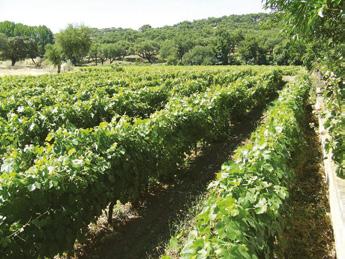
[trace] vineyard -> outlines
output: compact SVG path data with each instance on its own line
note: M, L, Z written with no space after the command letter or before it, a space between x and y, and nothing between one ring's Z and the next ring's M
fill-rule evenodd
M297 170L307 144L305 131L311 87L309 76L305 69L299 67L259 66L203 66L197 67L141 66L113 67L87 67L75 72L34 77L0 77L0 155L0 258L42 258L73 251L76 242L84 238L91 222L96 222L106 209L110 221L116 201L134 204L144 196L150 185L163 183L175 177L178 170L201 147L212 145L221 139L227 139L235 134L234 125L240 125L252 119L251 113L264 111L257 127L246 141L238 145L231 158L224 160L221 168L210 183L192 222L186 228L182 228L170 237L170 244L162 258L273 258L275 244L285 227L286 213ZM336 155L341 162L340 151Z

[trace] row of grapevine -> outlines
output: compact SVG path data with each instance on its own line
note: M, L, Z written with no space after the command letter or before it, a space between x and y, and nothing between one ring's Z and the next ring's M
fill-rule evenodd
M326 119L326 127L330 135L326 147L328 151L332 151L333 157L332 157L335 162L337 166L337 175L345 179L345 81L340 77L329 71L323 68L321 71L326 84L322 90L325 104L326 111L323 115Z
M263 122L251 136L248 142L236 150L232 160L224 163L220 171L217 175L217 179L210 183L206 198L201 202L199 212L192 222L192 226L183 229L171 238L165 258L175 257L184 258L273 258L271 249L276 236L281 233L282 229L284 209L294 174L294 166L293 159L297 159L304 142L303 126L305 113L305 103L310 87L309 79L305 76L301 76L294 83L290 83L281 93L278 100L267 111Z
M77 93L71 94L69 92L65 93L65 88L60 89L61 93L56 93L58 97L53 101L41 103L40 108L15 104L17 106L9 105L5 102L2 105L4 111L6 107L11 106L15 111L6 112L6 119L0 117L0 153L7 157L25 147L30 148L28 145L42 145L48 133L61 127L72 128L86 128L93 127L104 121L109 121L115 116L124 114L135 117L148 117L151 113L164 107L170 97L175 96L187 96L195 92L199 92L204 91L211 86L209 79L201 80L191 80L179 79L168 83L163 81L160 86L144 87L134 90L126 88L114 88L115 93L111 96L107 96L108 89L104 91L104 88L96 88L93 95L88 94L88 99L81 101L81 96L85 96L86 89L82 87ZM227 79L223 82L229 83L243 76L252 74L251 70L247 70L242 72L235 72L227 74ZM40 100L45 99L54 100L49 91L48 93L40 94ZM36 101L36 96L34 100L26 97L25 101L27 105ZM92 89L89 85L87 92L90 93ZM261 74L265 77L265 72Z
M116 92L118 88L124 87L132 89L138 89L142 87L158 86L165 82L169 85L198 79L216 84L224 84L228 79L232 80L231 74L235 73L254 74L258 71L262 71L262 69L255 67L246 67L238 69L230 68L223 70L219 69L214 71L202 70L180 71L176 69L165 70L160 67L153 71L145 70L139 73L132 69L128 68L123 72L111 72L99 69L94 72L78 72L60 75L49 75L38 77L6 77L0 78L0 90L3 101L8 101L3 97L8 97L17 101L14 105L26 105L25 101L28 97L41 98L37 100L37 105L41 106L45 104L44 100L48 100L47 103L54 103L55 100L68 102L75 101L75 98L86 99L96 93L99 95L110 95ZM77 93L82 93L79 97Z
M125 113L131 116L148 116L152 112L164 105L168 98L169 90L174 89L173 94L186 94L206 88L217 80L211 76L207 77L201 74L194 74L193 80L188 80L187 77L175 78L161 79L151 78L140 81L139 86L136 78L129 75L115 74L114 78L109 79L105 82L90 80L89 76L85 77L84 74L74 74L74 82L70 79L70 75L63 77L57 82L55 77L43 77L39 80L35 80L37 87L31 86L34 79L18 80L26 87L16 87L16 83L4 81L1 85L11 84L15 90L2 94L0 108L0 120L3 133L9 135L9 141L16 142L16 140L11 140L12 131L17 131L29 132L27 140L38 134L42 138L42 134L34 130L48 131L64 124L71 124L77 127L90 127L96 125L104 119L109 119L116 113ZM243 72L233 72L228 74L224 84L228 84L244 74L252 74L251 69ZM5 138L1 143L7 143ZM31 92L26 96L25 91ZM184 87L175 87L180 85Z
M5 160L0 180L0 216L0 254L7 257L22 256L26 258L41 256L52 256L59 252L71 249L76 238L81 237L88 224L95 219L109 202L117 200L128 201L136 199L145 188L150 177L160 178L169 175L175 171L177 166L199 141L211 141L228 131L229 123L234 117L239 118L254 109L264 106L268 101L276 96L277 90L282 87L282 74L273 69L269 74L246 82L240 80L226 87L214 85L203 92L198 92L186 97L171 97L163 110L156 112L146 119L115 116L110 123L104 122L93 128L67 129L63 127L48 134L46 146L36 147L39 151L33 163L21 161L28 156L31 161L30 154L24 152L20 159Z
M98 77L90 79L90 77L80 73L74 75L74 81L70 78L70 74L65 75L57 80L56 77L50 76L41 77L40 79L28 78L22 79L17 82L11 81L9 77L0 81L0 85L9 85L14 90L10 91L3 91L0 96L1 100L0 110L1 117L7 118L9 112L19 112L25 114L31 115L32 110L39 111L47 106L52 106L58 104L70 105L78 102L89 101L95 98L105 99L112 98L116 93L123 92L130 89L137 90L142 88L159 87L165 87L170 88L177 85L183 85L191 80L201 84L211 84L217 81L215 77L220 77L213 74L207 77L202 74L194 74L193 80L186 77L176 78L165 78L168 77L161 74L162 78L151 78L139 81L136 77L125 74L114 74L106 80L95 80L99 78L103 78L104 74L100 73ZM234 71L230 72L227 78L228 83L232 82L234 76L240 77L243 74L250 74L253 72L249 69L243 73Z

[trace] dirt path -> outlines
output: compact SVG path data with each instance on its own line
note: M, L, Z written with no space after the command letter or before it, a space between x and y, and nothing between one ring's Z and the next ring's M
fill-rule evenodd
M36 76L46 74L52 73L50 71L46 69L30 68L12 68L14 69L2 68L0 66L0 77L3 76L24 75L22 76L27 75Z
M181 172L177 173L178 177L170 183L165 185L161 185L155 190L149 193L145 199L141 201L141 206L136 210L130 208L125 205L125 213L114 221L111 227L104 223L97 227L97 233L89 236L88 241L79 246L74 257L79 258L119 258L123 259L128 258L157 258L163 251L166 242L169 241L174 224L177 224L179 219L185 218L191 205L201 194L205 192L209 181L213 179L214 175L220 168L222 163L228 159L231 155L236 146L246 139L252 130L256 128L256 123L260 117L261 111L257 111L252 117L240 125L236 126L232 132L233 137L220 143L213 144L207 147L185 168Z
M311 113L311 108L308 116L311 124L316 128L307 127L305 133L307 138L306 156L302 164L297 171L297 176L295 184L291 188L291 197L289 205L289 212L292 217L287 220L287 226L282 241L282 254L277 258L296 259L331 259L335 258L335 252L333 234L329 213L330 211L328 199L327 184L325 180L325 175L323 169L319 138L314 131L317 130L317 122Z

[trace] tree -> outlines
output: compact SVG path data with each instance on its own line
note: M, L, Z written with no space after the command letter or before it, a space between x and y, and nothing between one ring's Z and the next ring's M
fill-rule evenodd
M147 40L137 44L135 47L136 52L141 58L146 59L150 64L154 63L157 58L158 57L156 57L159 51L159 44L154 41Z
M273 62L278 65L302 65L303 63L303 57L306 52L306 45L298 41L285 40L275 46L273 50Z
M8 37L12 37L16 36L14 34L15 26L16 26L14 22L6 21L2 22L0 22L0 33L1 33Z
M0 34L0 55L3 60L10 59L11 61L12 66L14 66L17 61L22 60L26 58L30 58L33 62L35 64L36 64L34 59L39 55L38 52L38 46L34 40L35 39L20 36L12 37L7 37L3 34Z
M100 44L98 58L102 65L105 64L103 63L107 60L106 53L106 48L105 44Z
M177 50L178 52L177 47L174 41L170 40L167 40L163 42L160 49L160 53L159 54L162 59L167 61L168 64L177 64L178 61Z
M148 24L144 25L139 28L139 31L144 32L149 30L152 29L152 26Z
M180 61L182 61L183 56L190 50L195 46L195 44L193 40L189 37L187 33L183 33L185 34L178 34L175 39L175 43L177 48L177 56Z
M293 33L297 35L300 34L305 37L309 37L315 39L323 39L337 44L345 41L345 15L344 17L345 4L345 0L315 0L311 1L291 0L265 0L265 4L267 8L271 8L274 10L279 11L284 13L287 21L291 27Z
M4 55L6 50L7 44L7 38L5 34L0 33L0 60L1 60L5 59Z
M216 60L215 52L211 47L207 46L196 46L184 55L183 58L182 63L186 65L211 65L215 64Z
M7 44L7 38L5 34L0 33L0 53L3 51Z
M77 65L81 63L82 59L88 54L91 44L90 31L87 27L82 26L78 27L74 27L73 25L69 25L66 29L58 34L56 38L56 41L60 47L61 46L63 52L67 59L71 61L73 65Z
M5 43L3 43L4 45L2 52L2 58L6 60L7 59L11 60L11 65L14 66L17 61L25 59L27 55L27 46L24 38L22 37L12 37L7 39Z
M125 56L127 56L129 52L129 46L128 42L122 41L112 44L104 44L103 47L103 51L105 58L109 60L111 64L112 62L116 60L123 60Z
M345 0L317 0L311 1L289 0L265 0L265 4L267 8L271 8L276 11L282 13L287 26L287 30L292 34L294 38L302 39L308 41L307 53L304 57L304 63L310 68L312 63L316 61L326 64L328 68L339 74L345 75L344 63L345 35L345 17L344 13L345 7ZM311 60L312 56L316 58L314 61ZM316 51L314 51L314 46L317 46Z
M63 61L63 52L60 46L56 44L52 45L53 44L48 44L46 45L45 58L55 66L58 68L57 72L60 73L61 71L61 65Z
M96 66L98 65L98 61L100 54L101 49L101 45L98 43L92 43L90 47L88 55L90 59L91 58L94 63L95 61Z
M34 59L39 56L39 49L37 43L32 39L27 39L25 40L26 48L26 53L27 57L31 59L32 60L35 65L36 63Z
M230 54L234 52L234 47L235 42L233 41L231 36L229 32L223 28L217 31L216 34L215 42L216 56L220 64L224 65L228 65L229 63Z
M267 64L266 53L265 49L260 45L258 40L255 38L251 37L243 41L238 50L240 58L244 64L254 64L263 65Z
M54 42L54 36L52 32L48 27L44 26L36 26L34 30L34 41L36 42L38 51L38 55L39 57L43 57L45 52L45 46L48 44L53 44Z
M31 58L36 58L38 56L43 57L45 49L45 45L49 43L53 43L54 39L53 34L50 29L45 26L30 26L23 24L19 23L15 23L7 21L3 21L5 22L0 22L0 33L6 34L5 35L10 38L13 37L22 37L28 40L29 48L31 48L27 51L31 52L27 55ZM33 50L35 50L36 56L33 57Z

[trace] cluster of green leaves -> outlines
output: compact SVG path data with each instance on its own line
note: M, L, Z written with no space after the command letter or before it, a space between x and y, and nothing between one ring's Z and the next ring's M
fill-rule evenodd
M77 26L69 25L66 29L62 31L55 35L56 39L55 44L50 44L46 45L45 58L52 64L58 68L58 74L61 70L61 66L63 61L70 61L74 65L80 65L89 52L92 44L90 29L84 26ZM95 47L91 50L94 52Z
M331 70L339 76L344 77L345 71L344 65L345 43L345 27L343 26L345 22L345 1L341 0L317 0L311 1L289 0L265 0L266 7L271 8L277 12L282 22L286 24L285 29L292 38L301 42L296 50L301 53L303 64L309 68L319 68L320 64L325 65ZM286 46L290 49L290 44Z
M343 25L345 21L344 11L345 9L345 2L342 0L315 0L311 1L291 0L264 0L266 6L278 11L280 11L284 13L294 33L299 34L303 37L309 37L313 39L320 39L335 43L340 43L345 41L345 30Z
M111 65L115 60L123 60L126 56L130 54L130 49L129 51L130 46L128 42L124 41L120 41L116 43L101 43L93 42L89 51L88 56L91 62L92 60L97 66L98 62L103 63L108 60Z
M154 113L148 118L133 118L126 116L114 116L110 122L102 122L94 128L82 128L74 129L63 127L47 135L45 146L28 146L22 150L21 159L9 161L3 164L0 179L0 236L1 256L23 256L27 258L41 256L52 256L59 252L71 249L76 238L80 238L90 222L95 220L108 203L115 200L128 201L135 200L146 187L151 177L160 178L169 177L183 161L186 153L190 152L199 141L211 141L218 137L227 133L229 129L229 119L240 118L253 109L264 106L268 101L276 96L276 91L282 87L282 73L274 69L256 68L263 71L256 76L240 79L233 83L214 84L202 91L188 92L187 96L171 96L163 109ZM214 76L206 73L204 68L203 75L211 81L228 81L230 77ZM176 73L171 73L178 78L181 72L179 67ZM194 72L188 76L199 78ZM225 72L226 68L220 68L221 73ZM24 162L20 161L27 158L30 162ZM32 152L37 156L32 159ZM185 70L184 75L191 73ZM147 73L147 77L153 76Z
M5 59L10 59L13 66L18 61L26 58L30 58L33 60L37 57L43 57L45 52L45 46L50 43L52 43L54 39L53 34L50 29L45 26L30 26L19 23L15 23L7 21L3 21L5 22L0 22L0 58Z
M338 76L325 68L321 71L326 84L323 90L324 101L326 108L325 112L323 115L326 119L325 127L327 128L330 135L330 137L327 141L326 148L327 150L332 152L333 158L337 165L337 173L339 177L345 178L345 83L342 78Z
M264 121L251 136L248 142L236 150L232 160L224 163L220 171L217 175L217 179L210 183L208 193L200 206L200 210L195 218L191 227L183 229L171 239L168 254L162 258L170 258L170 254L177 255L181 258L273 258L272 249L275 238L282 230L284 206L289 194L288 190L294 176L292 159L296 158L301 147L303 147L304 139L302 129L304 120L305 102L310 85L309 79L304 74L295 82L290 84L283 90L278 98L265 114Z
M72 62L73 66L74 65L80 64L82 60L88 53L91 46L92 40L91 42L90 31L88 27L82 26L77 27L70 24L64 31L62 31L56 35L56 42L57 46L61 47L64 57Z

